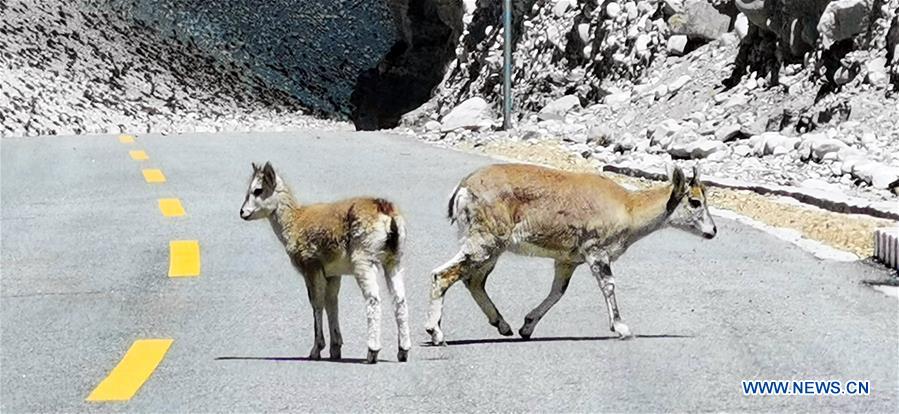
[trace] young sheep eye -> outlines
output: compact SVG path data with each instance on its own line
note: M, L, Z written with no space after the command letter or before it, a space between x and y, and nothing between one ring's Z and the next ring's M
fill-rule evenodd
M252 194L256 197L258 197L262 195L262 188L257 188L255 189L254 189Z
M698 208L701 207L701 203L702 204L700 200L691 198L691 199L687 200L689 201L689 205L694 208Z

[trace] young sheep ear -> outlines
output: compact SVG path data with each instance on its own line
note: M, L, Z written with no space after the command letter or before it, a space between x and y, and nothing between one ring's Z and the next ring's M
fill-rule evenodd
M697 164L693 166L693 176L691 182L692 185L698 185L701 183L700 176L700 168L698 164Z
M684 187L685 180L685 176L683 172L680 167L675 165L676 166L669 166L670 171L669 172L670 181L675 189L680 189Z
M254 163L256 162L251 162L251 166L252 166L254 172L258 171L259 169L259 167Z
M275 176L276 176L275 172L270 162L266 162L262 169L263 175L263 182L271 188L275 187L276 180Z

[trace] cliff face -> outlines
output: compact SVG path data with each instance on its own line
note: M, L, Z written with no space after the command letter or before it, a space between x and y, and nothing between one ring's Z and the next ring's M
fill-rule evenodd
M360 73L376 66L381 59L401 37L393 14L385 1L334 0L330 1L289 0L263 1L229 0L225 1L207 0L188 1L180 0L114 0L114 8L128 10L132 17L165 35L171 35L185 42L196 44L199 48L223 60L243 63L270 85L295 96L308 107L323 115L349 116L352 111L349 101Z
M730 79L719 79L729 88L744 76L754 72L767 78L769 85L777 85L780 67L798 63L810 71L810 76L830 85L824 89L835 90L842 84L840 69L856 74L866 58L889 57L888 66L897 64L893 57L897 35L887 34L899 8L897 0L524 0L514 2L513 102L519 115L536 112L553 100L566 95L576 95L584 105L598 103L622 84L639 84L646 81L645 71L655 60L688 54L703 44L716 40L729 31L736 31L738 42L732 45L737 51ZM465 26L456 51L457 59L452 61L440 87L427 105L405 117L410 124L441 116L466 99L481 96L498 109L501 83L502 55L501 1L471 0L464 16ZM894 67L893 84L899 88L898 71Z
M416 107L428 99L434 86L441 80L446 63L455 57L455 43L461 32L461 2L457 0L416 1L412 0L347 0L325 1L295 0L258 1L238 0L217 1L213 0L186 1L180 0L113 0L117 8L127 10L137 20L161 32L191 43L221 59L245 64L272 87L288 92L320 115L351 119L358 129L377 129L394 127L402 114Z

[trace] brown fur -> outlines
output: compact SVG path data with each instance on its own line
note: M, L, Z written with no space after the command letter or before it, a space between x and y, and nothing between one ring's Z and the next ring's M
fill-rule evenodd
M530 236L521 241L548 249L570 251L579 247L578 243L584 236L610 238L635 229L664 213L667 201L672 198L672 186L668 185L649 190L636 192L629 191L607 178L596 174L566 172L533 165L517 164L504 164L485 167L463 180L459 188L465 188L476 200L470 221L488 229L492 234L504 239L511 235L517 228L525 227Z
M390 216L392 223L399 214L390 202L379 198L365 198L361 197L342 200L337 202L294 206L282 213L284 227L283 232L285 239L292 242L286 246L289 254L302 261L315 259L326 263L336 260L343 255L349 254L352 248L364 242L364 238L381 222L381 215ZM392 256L397 254L396 248L383 252ZM388 237L397 231L388 231Z

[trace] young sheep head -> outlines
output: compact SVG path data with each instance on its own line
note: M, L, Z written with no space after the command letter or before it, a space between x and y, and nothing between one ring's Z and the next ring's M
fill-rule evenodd
M246 221L267 218L274 212L278 204L276 198L273 196L277 187L278 178L270 162L266 162L264 166L260 167L252 163L253 172L243 204L240 211L240 217Z
M698 165L693 167L693 177L688 183L680 167L675 167L670 176L671 182L674 189L669 202L669 211L672 211L668 222L674 227L710 239L714 238L717 233L717 227L708 210L705 187L700 181L700 171Z

